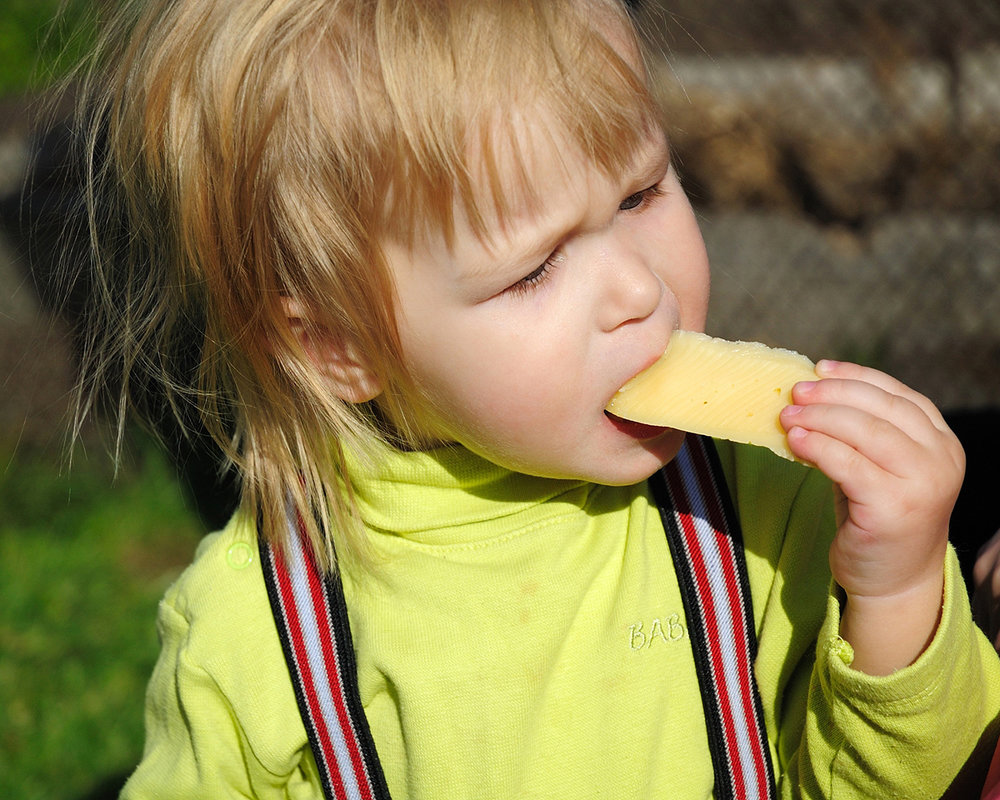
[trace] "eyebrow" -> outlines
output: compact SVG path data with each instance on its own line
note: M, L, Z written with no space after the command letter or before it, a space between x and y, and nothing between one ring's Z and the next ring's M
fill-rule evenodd
M559 247L560 243L570 237L579 225L577 221L565 224L557 221L532 235L525 236L522 241L517 241L517 236L505 246L502 242L484 242L488 251L497 252L497 258L486 263L463 267L460 274L461 282L474 281L497 274L515 273L530 266L539 264ZM623 191L639 192L662 180L666 175L671 162L671 150L664 134L654 146L640 149L635 159L621 173L620 178ZM516 221L516 213L511 216Z

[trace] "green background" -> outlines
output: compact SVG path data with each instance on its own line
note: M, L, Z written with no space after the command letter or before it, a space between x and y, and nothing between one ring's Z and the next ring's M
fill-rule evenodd
M94 800L115 796L122 780L141 756L143 691L158 651L155 625L156 603L190 558L204 529L187 504L172 468L157 447L141 435L129 434L126 457L116 477L100 436L89 430L68 467L63 430L69 390L68 376L58 386L52 375L70 372L70 352L55 320L41 312L37 318L14 319L1 313L0 368L0 798L7 800ZM3 0L0 4L0 99L7 114L0 124L5 137L27 125L20 116L36 105L46 85L61 74L88 42L92 28L83 14L100 6L98 0L67 4L58 24L52 25L60 0ZM13 251L9 242L0 257Z

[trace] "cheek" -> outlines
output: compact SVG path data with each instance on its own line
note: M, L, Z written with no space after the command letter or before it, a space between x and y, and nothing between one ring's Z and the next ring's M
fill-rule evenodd
M680 298L681 316L681 328L688 330L703 331L706 324L708 311L709 285L707 265L704 271L704 278L687 287L687 297Z
M456 427L460 439L463 432L482 442L522 448L538 441L561 436L574 420L573 409L567 398L580 398L580 387L571 384L572 373L555 359L549 359L541 347L527 351L521 350L508 359L497 354L480 356L475 378L449 383L441 407L447 424Z
M667 229L667 236L661 238L658 245L660 253L670 254L664 258L660 271L660 277L676 297L679 305L681 327L690 330L703 330L706 322L710 284L710 276L707 252L699 229L691 213Z
M464 382L463 398L483 416L515 424L520 421L558 419L564 412L566 393L574 388L567 383L568 377L558 362L539 358L537 352L519 352L512 359L499 359L489 366L480 368L478 379Z

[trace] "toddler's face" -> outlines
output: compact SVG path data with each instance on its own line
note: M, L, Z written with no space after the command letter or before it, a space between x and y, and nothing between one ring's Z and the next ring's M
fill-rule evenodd
M618 387L661 355L674 328L703 330L708 302L709 270L703 241L688 201L669 162L669 151L663 134L652 135L625 173L608 178L552 130L536 136L529 131L528 164L541 201L533 213L515 213L506 225L495 228L490 245L459 221L451 248L441 236L411 247L388 245L385 254L398 291L396 311L404 356L429 402L417 411L429 435L442 442L454 441L499 464L532 474L626 485L646 478L676 454L683 436L680 432L637 425L609 417L603 410Z

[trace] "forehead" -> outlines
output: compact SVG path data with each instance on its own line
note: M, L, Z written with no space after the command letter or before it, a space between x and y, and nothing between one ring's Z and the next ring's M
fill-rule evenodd
M479 235L486 236L513 215L532 212L551 175L584 162L607 174L621 174L660 126L659 112L649 90L640 47L626 16L611 14L612 3L566 3L574 8L575 23L560 20L518 41L505 37L489 53L478 52L471 61L454 60L455 70L429 101L427 96L401 108L398 140L382 216L387 237L406 242L425 235L452 237L456 222L462 218ZM599 8L602 13L585 16L580 9ZM414 96L426 93L428 87L413 87Z
M536 227L545 222L558 226L560 216L572 216L571 208L584 202L587 196L602 187L615 194L641 180L654 182L665 169L669 156L665 134L661 128L652 124L641 126L622 144L621 158L603 162L596 160L581 147L580 143L566 132L560 121L540 109L533 114L516 116L505 129L503 139L496 143L489 157L472 158L478 193L475 201L481 225L477 227L461 197L455 197L456 217L463 229L472 233L491 249L504 242L526 225Z
M536 119L524 123L516 156L506 151L507 158L517 158L530 172L527 184L510 183L502 215L489 199L483 202L482 230L475 229L461 207L457 208L450 238L432 230L410 243L388 241L383 244L383 251L401 297L434 297L437 303L445 296L482 297L496 291L535 268L575 236L600 228L617 209L624 197L662 181L669 165L669 152L664 134L658 129L651 131L621 173L607 174L585 159L578 147Z

